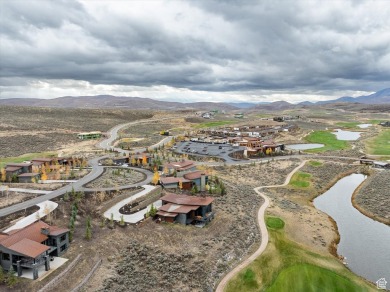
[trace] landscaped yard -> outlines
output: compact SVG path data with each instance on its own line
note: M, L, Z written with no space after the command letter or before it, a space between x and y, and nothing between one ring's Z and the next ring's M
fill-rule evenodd
M369 154L378 155L390 155L390 129L385 129L387 130L383 130L375 137L366 142L366 146Z
M315 131L305 137L306 138L304 139L310 143L317 143L326 145L324 147L308 150L305 151L309 152L321 152L331 150L341 150L346 149L349 147L348 142L340 140L337 139L335 135L328 131Z
M333 257L320 255L306 250L305 247L301 246L287 238L283 229L268 229L270 237L268 245L264 253L253 262L228 283L226 292L244 291L248 292L252 291L293 292L327 291L331 292L336 291L376 291L375 288L345 268L341 262ZM267 225L271 222L267 218Z

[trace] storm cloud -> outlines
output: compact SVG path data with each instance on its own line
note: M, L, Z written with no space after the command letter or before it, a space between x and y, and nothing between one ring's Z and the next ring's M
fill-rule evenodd
M390 6L388 1L191 1L84 1L66 0L58 1L0 1L0 98L19 97L32 97L51 98L66 95L117 94L165 99L202 100L246 100L257 101L283 99L288 101L317 100L336 97L340 95L376 91L390 86Z

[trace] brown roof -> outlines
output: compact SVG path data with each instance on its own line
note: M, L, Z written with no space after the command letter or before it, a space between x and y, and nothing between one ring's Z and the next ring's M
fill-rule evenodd
M189 180L192 180L201 178L202 173L203 174L205 175L206 174L202 171L194 171L196 172L192 172L190 173L184 174L184 177Z
M197 205L190 205L192 206L186 205L180 205L169 203L168 204L162 205L159 209L159 211L162 211L172 213L183 213L185 214L190 212L190 211L198 209L201 206Z
M47 224L41 221L37 221L37 222L31 224L9 235L7 238L0 241L0 244L6 247L12 246L12 245L21 240L26 238L34 241L40 243L44 241L48 238L47 236L41 233L41 228L49 228L51 227Z
M159 211L155 214L165 217L176 217L178 214L161 211Z
M56 159L52 158L36 158L31 160L33 162L50 162Z
M31 163L8 163L6 166L6 167L9 166L23 167L30 166L33 164Z
M16 252L32 258L36 258L37 257L46 251L50 249L50 247L37 242L26 238L23 239L8 247L8 249L12 250Z
M17 177L34 177L39 175L39 173L24 173L22 174L21 174Z
M169 168L175 168L173 169L183 170L191 168L195 166L194 161L188 160L184 160L182 161L169 163L164 165L165 166Z
M6 166L5 170L8 172L13 172L18 170L22 168L22 166Z
M55 236L65 233L69 231L70 231L70 230L66 228L62 228L55 226L50 226L50 235Z
M192 206L190 205L206 206L213 202L215 198L209 197L201 197L182 195L178 195L171 193L167 193L166 195L161 198L161 200L170 203L182 205L187 205Z
M172 177L161 177L160 180L161 184L168 184L179 183L179 181L186 182L190 182L190 181L184 178Z

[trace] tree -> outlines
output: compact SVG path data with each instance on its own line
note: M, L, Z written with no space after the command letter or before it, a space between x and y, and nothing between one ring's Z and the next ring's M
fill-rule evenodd
M266 154L269 155L272 153L272 148L267 148L266 150Z
M124 216L122 214L121 217L119 225L121 226L125 226Z
M3 283L5 280L5 274L3 269L1 265L0 268L0 283Z
M136 160L133 156L131 160L131 165L134 166L136 165Z
M41 168L43 169L40 171L42 171L41 178L42 181L46 181L47 180L47 176L45 168Z
M111 213L110 220L110 226L113 227L114 227L114 217L113 213Z
M92 238L92 228L90 216L87 217L86 226L86 230L85 237L88 241L89 240Z
M196 184L195 183L191 190L191 194L194 195L197 193L198 193L198 188Z
M15 272L12 265L11 265L9 270L7 274L7 278L6 282L8 287L11 288L17 284L18 280L15 274Z
M148 214L150 217L154 217L157 213L158 210L157 209L154 205L155 204L152 204L150 209L148 213Z
M1 181L4 182L6 181L6 172L5 168L1 168L0 172L1 176Z
M163 171L165 175L168 175L169 174L169 170L167 166L165 166Z
M148 162L147 164L147 158L145 154L142 158L142 164L144 167L147 166Z
M182 190L183 188L182 180L180 178L178 185L179 189Z
M152 179L152 183L155 185L157 185L159 181L160 177L159 173L156 171L155 171Z

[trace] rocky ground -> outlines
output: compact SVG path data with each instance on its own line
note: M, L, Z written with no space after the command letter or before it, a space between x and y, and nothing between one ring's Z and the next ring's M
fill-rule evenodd
M363 184L355 193L353 199L354 206L360 210L364 214L390 226L390 171L382 170L373 170L373 173L367 179Z
M91 182L86 185L87 188L106 188L133 184L143 180L146 176L142 173L131 169L119 168L105 168L104 173L98 178Z

